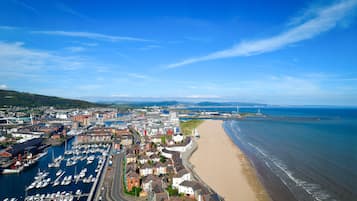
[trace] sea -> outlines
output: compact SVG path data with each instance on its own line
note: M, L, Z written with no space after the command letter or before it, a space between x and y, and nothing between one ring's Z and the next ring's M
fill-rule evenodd
M223 126L226 132L237 146L244 152L254 167L260 180L267 190L272 199L278 201L357 201L357 108L340 108L302 107L298 108L282 107L267 107L259 109L263 116L253 117L237 120L224 120ZM202 108L198 110L219 111L236 111L236 108ZM257 112L259 108L241 108L239 112Z
M66 191L67 192L73 192L73 194L79 189L84 193L88 194L90 190L93 183L86 183L78 182L76 185L74 181L69 186L61 186L61 185L54 187L50 184L48 187L40 189L35 188L27 191L25 189L33 182L35 177L39 170L49 172L49 177L52 178L51 182L53 182L56 177L56 173L60 168L48 168L48 163L53 162L53 156L55 158L61 155L64 155L65 147L64 143L60 146L53 146L47 149L48 154L41 158L37 163L18 174L0 175L0 200L4 200L6 198L15 198L19 200L24 200L26 193L29 197L31 195L53 193ZM91 165L86 165L86 160L82 161L78 161L77 165L66 167L66 162L62 161L60 169L64 170L66 173L62 176L62 180L66 176L77 174L84 168L87 168L88 170L86 177L90 174L96 175L94 170L95 170L98 164L98 160L96 159ZM67 144L67 150L71 149L73 141L76 139L72 138ZM79 201L83 201L87 199L87 197L82 197Z

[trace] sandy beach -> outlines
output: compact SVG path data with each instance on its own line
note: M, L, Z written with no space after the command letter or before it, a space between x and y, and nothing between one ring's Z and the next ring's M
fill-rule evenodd
M222 121L214 120L207 120L197 127L201 137L198 141L198 149L193 154L189 161L194 165L194 169L201 179L211 187L219 194L224 197L226 201L266 201L270 199L257 177L255 171L239 148L233 143L222 127Z

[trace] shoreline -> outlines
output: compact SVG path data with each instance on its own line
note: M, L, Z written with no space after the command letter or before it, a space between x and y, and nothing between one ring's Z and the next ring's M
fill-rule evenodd
M201 137L197 140L198 148L192 154L189 161L193 166L196 173L206 184L212 188L227 201L235 201L239 200L246 201L270 201L271 199L258 177L256 171L245 155L234 143L224 130L222 126L223 121L219 120L206 120L197 127Z

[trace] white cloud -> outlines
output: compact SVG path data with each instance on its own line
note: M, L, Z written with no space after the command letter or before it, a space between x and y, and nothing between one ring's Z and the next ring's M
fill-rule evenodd
M37 34L55 35L59 36L74 37L85 38L89 39L102 40L114 42L123 41L128 41L147 42L152 42L152 40L149 40L141 38L134 37L118 36L109 35L97 33L89 32L77 32L65 31L57 30L55 31L33 31L30 33Z
M0 61L1 71L0 76L2 77L7 74L18 75L30 75L34 73L39 72L42 70L49 69L53 70L57 69L66 70L72 70L84 67L84 59L80 57L70 56L63 56L50 51L38 50L25 47L24 43L20 42L10 43L0 41Z
M8 88L7 85L3 84L1 84L0 87L0 89L7 89Z
M128 76L133 78L142 79L148 80L151 79L149 76L141 74L135 73L128 73Z
M86 15L82 15L84 14L77 12L79 11L76 11L70 7L62 3L58 2L57 3L56 5L58 9L66 13L70 14L74 16L76 16L80 18L85 20L89 20L89 19Z
M237 45L232 48L220 51L214 52L205 56L191 58L175 63L168 65L168 68L174 68L198 62L211 60L231 57L248 56L269 52L280 49L291 44L312 38L335 27L343 18L351 13L355 8L357 4L357 0L346 0L334 4L324 8L320 8L316 9L315 15L307 20L278 35L268 38L252 41L243 42ZM306 18L305 16L295 21L300 21ZM312 15L310 10L307 16Z
M17 27L9 26L0 26L0 29L5 30L12 30L17 29Z
M73 46L71 47L67 47L66 49L72 52L76 53L77 52L81 52L87 50L83 47L79 46Z
M145 46L137 49L142 50L149 50L159 48L161 48L161 46L157 45L149 45Z
M39 14L38 10L28 4L23 1L17 0L13 0L12 2L32 12L36 14Z

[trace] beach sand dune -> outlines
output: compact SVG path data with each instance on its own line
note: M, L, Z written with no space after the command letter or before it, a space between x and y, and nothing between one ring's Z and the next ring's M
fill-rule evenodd
M239 149L231 140L222 127L222 121L216 120L205 120L198 128L201 137L198 141L198 149L193 154L190 160L194 167L195 172L199 175L199 177L211 187L219 194L224 197L226 201L262 201L271 200L256 176L255 170L253 169L243 153Z

